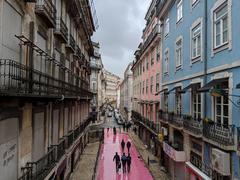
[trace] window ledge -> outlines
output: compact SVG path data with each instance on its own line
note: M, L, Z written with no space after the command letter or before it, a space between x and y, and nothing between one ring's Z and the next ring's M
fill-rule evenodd
M220 52L229 48L229 43L226 43L222 45L213 49L213 54L219 53Z
M200 0L195 1L197 2L192 3L191 8L192 6L192 10L193 9L199 4Z
M182 65L178 66L176 68L176 72L182 69Z
M198 56L194 58L192 56L191 63L192 64L196 63L200 61L201 61L201 56Z

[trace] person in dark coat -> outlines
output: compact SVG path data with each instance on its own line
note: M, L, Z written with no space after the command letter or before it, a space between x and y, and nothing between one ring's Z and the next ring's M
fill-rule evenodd
M126 173L126 168L127 158L124 152L121 158L122 163L123 173Z
M113 132L115 136L116 134L116 127L113 127Z
M129 140L127 143L128 154L129 153L130 153L131 144Z
M116 172L120 171L119 170L120 157L117 152L116 153L113 158L113 161L115 161L116 167Z
M121 143L122 151L124 151L125 145L124 139L122 139Z
M131 158L130 153L128 153L127 160L127 171L130 172L131 166Z
M123 123L123 131L125 131L125 123Z

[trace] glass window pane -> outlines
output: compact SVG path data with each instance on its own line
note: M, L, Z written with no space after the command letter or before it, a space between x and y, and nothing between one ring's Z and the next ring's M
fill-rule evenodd
M223 106L223 116L228 116L228 106L224 105L226 106Z
M227 125L229 125L228 120L227 116L226 118L225 116L223 119L223 125L229 126Z
M219 116L216 117L216 122L219 124L221 124L221 117Z
M216 19L220 18L222 16L227 13L227 6L228 8L227 4L227 2L223 7L216 12Z

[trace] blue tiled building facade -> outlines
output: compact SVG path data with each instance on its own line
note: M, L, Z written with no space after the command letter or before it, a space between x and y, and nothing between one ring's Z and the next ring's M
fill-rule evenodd
M239 139L238 128L240 125L240 68L240 25L239 21L240 13L240 0L159 0L156 9L159 18L162 23L162 75L161 106L160 118L162 135L164 135L162 154L162 163L173 179L212 179L221 180L240 179Z

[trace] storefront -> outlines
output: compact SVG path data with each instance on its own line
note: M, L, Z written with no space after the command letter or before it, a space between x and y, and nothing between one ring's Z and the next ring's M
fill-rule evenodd
M172 178L176 180L180 180L185 179L185 167L186 155L184 151L178 151L176 150L171 146L165 142L163 142L163 150L166 156L169 156L164 158L166 163L165 168L166 166L167 170L171 175Z

